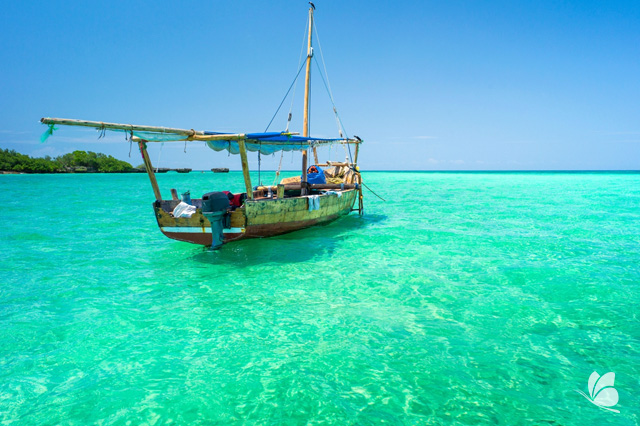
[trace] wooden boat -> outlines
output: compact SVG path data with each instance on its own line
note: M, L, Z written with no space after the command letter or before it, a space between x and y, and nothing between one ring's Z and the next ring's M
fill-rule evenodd
M312 41L313 15L315 9L312 4L309 10L308 44L306 65L303 130L302 136L288 131L266 133L241 133L233 134L160 127L52 118L44 118L40 121L49 126L44 136L52 134L55 125L65 125L91 127L102 131L109 130L125 132L130 141L137 142L155 197L153 208L159 228L164 235L173 239L218 248L224 243L243 239L273 236L332 221L355 210L363 213L362 179L356 164L362 139L343 137L332 139L314 138L309 136L309 115L311 60L313 56ZM238 197L244 201L234 208L227 194L220 192L206 193L202 198L189 200L196 210L186 218L176 213L176 209L181 203L176 191L171 189L172 198L163 200L147 150L148 142L204 141L212 150L229 152L240 156L246 192ZM276 186L252 186L247 157L247 151L268 154L279 151L300 151L302 159L301 175L298 182L289 183L286 179ZM341 144L355 147L355 156L343 162L318 162L317 147L331 144ZM308 182L308 150L313 150L315 165L329 167L334 175L332 183L314 184ZM354 208L357 199L359 207Z

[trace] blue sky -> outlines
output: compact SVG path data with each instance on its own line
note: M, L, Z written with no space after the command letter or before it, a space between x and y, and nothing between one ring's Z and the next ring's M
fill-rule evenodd
M640 169L640 1L443 1L317 1L316 23L334 97L346 130L365 139L359 163L362 169L453 170ZM80 149L107 153L137 165L141 162L135 150L129 159L129 145L120 134L98 140L94 130L63 127L43 145L38 140L44 128L37 120L46 116L222 131L263 132L297 71L307 13L307 1L62 2L54 1L4 3L0 21L0 146L35 156L54 156ZM240 168L239 157L211 151L200 145L168 144L151 147L151 159L162 167ZM312 135L338 136L329 100L315 67L312 95ZM302 80L297 88L291 130L302 131ZM283 168L299 169L299 154L284 154ZM287 101L271 130L284 130L289 105ZM280 156L262 158L264 169L276 169ZM336 147L320 155L344 159L343 149ZM257 164L256 153L250 156L252 167Z

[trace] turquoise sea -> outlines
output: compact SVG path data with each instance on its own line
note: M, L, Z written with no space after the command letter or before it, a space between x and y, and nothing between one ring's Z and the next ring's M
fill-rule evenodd
M334 223L274 238L232 243L215 252L165 238L157 228L151 207L153 194L145 174L105 175L0 175L5 225L0 228L0 425L479 425L638 425L640 419L640 173L451 173L365 172L364 181L387 202L365 191L365 216L351 215ZM196 196L212 190L242 190L241 173L159 174L159 182L167 199L171 186ZM603 410L575 391L588 392L587 380L594 370L601 375L614 371L619 413ZM272 172L262 174L264 184L273 181Z

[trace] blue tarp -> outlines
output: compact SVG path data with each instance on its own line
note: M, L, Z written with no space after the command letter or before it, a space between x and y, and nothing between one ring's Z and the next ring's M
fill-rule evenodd
M310 148L314 146L344 142L347 140L343 139L332 139L310 138L298 136L284 136L279 133L260 133L258 134L247 134L247 138L245 144L247 151L256 152L260 151L263 155L268 155L278 151L298 151ZM238 141L232 140L223 140L221 141L206 141L207 145L212 149L216 151L228 150L232 154L238 154L239 150Z
M270 132L266 133L254 133L246 134L245 144L247 151L254 152L259 152L265 155L273 154L278 151L299 151L311 148L315 146L347 142L347 139L334 139L314 138L291 135L283 135L284 132ZM127 133L147 141L154 142L184 141L189 139L189 136L173 133L167 133L143 131L131 131L120 129L108 129L111 131L115 131ZM218 140L205 142L212 149L216 151L222 151L226 150L233 154L239 154L238 140ZM204 135L228 135L228 133L204 131ZM47 131L47 136L53 132L51 126Z

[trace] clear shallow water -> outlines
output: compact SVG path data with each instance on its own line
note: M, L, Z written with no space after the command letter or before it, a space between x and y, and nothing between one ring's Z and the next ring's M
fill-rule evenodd
M353 215L330 224L274 238L229 244L216 253L164 238L157 228L151 207L152 191L145 175L0 175L6 225L0 229L0 425L307 424L463 424L634 425L640 423L640 174L468 173L373 173L365 174L365 182L388 201L384 203L365 191L366 216ZM214 189L242 190L241 174L158 175L166 198L172 186L196 196ZM601 410L574 391L586 391L591 372L615 372L620 414Z

